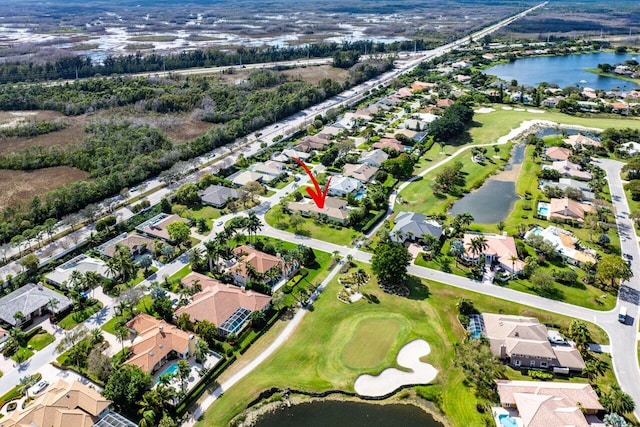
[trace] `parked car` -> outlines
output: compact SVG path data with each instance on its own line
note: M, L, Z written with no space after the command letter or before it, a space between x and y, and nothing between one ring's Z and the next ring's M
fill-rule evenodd
M32 395L33 395L37 394L41 392L49 385L48 381L44 380L41 380L32 387L30 391Z

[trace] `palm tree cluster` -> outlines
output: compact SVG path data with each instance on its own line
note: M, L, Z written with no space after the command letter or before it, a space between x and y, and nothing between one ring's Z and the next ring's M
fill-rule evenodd
M112 278L116 279L121 283L125 283L135 277L136 270L129 247L116 245L115 253L107 262L107 272Z

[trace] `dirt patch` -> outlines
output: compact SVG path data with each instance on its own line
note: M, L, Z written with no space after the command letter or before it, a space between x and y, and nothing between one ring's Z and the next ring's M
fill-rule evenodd
M293 79L299 79L312 84L316 84L326 78L341 82L345 81L349 77L349 72L343 69L335 68L329 65L321 65L319 66L313 66L303 67L282 71L282 73Z
M213 126L214 124L197 120L182 119L173 126L166 129L162 129L172 141L181 142L194 139L203 134Z
M0 112L0 127L14 127L21 124L32 123L43 121L61 121L67 124L66 128L59 131L33 137L20 137L0 138L0 154L6 154L21 149L37 146L45 147L75 145L82 141L85 136L84 128L86 123L86 116L72 117L67 117L60 113L53 111L19 111L17 112Z
M49 191L71 182L83 179L87 176L87 172L71 167L63 166L59 167L46 168L33 171L21 171L0 169L0 186L3 190L0 193L0 210L12 205L25 204L33 197L37 195L44 195Z

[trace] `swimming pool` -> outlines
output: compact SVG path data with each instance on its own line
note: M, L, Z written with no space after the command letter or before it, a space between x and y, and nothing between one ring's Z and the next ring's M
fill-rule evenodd
M538 210L537 211L539 216L548 216L549 212L549 208L548 204L542 204L541 202L538 206Z
M176 372L178 368L178 366L177 362L174 362L167 367L160 373L156 379L156 382L158 382L160 378L161 377L166 374L170 374L174 375Z
M361 200L365 195L366 194L365 191L359 191L354 195L354 199L357 200Z
M518 427L518 425L515 419L511 418L509 415L505 414L502 414L498 415L498 418L502 427Z

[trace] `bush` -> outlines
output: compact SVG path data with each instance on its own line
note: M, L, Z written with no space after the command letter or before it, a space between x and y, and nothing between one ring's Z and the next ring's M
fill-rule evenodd
M545 381L551 380L555 377L552 373L543 371L533 370L529 370L528 373L529 377L540 380Z

